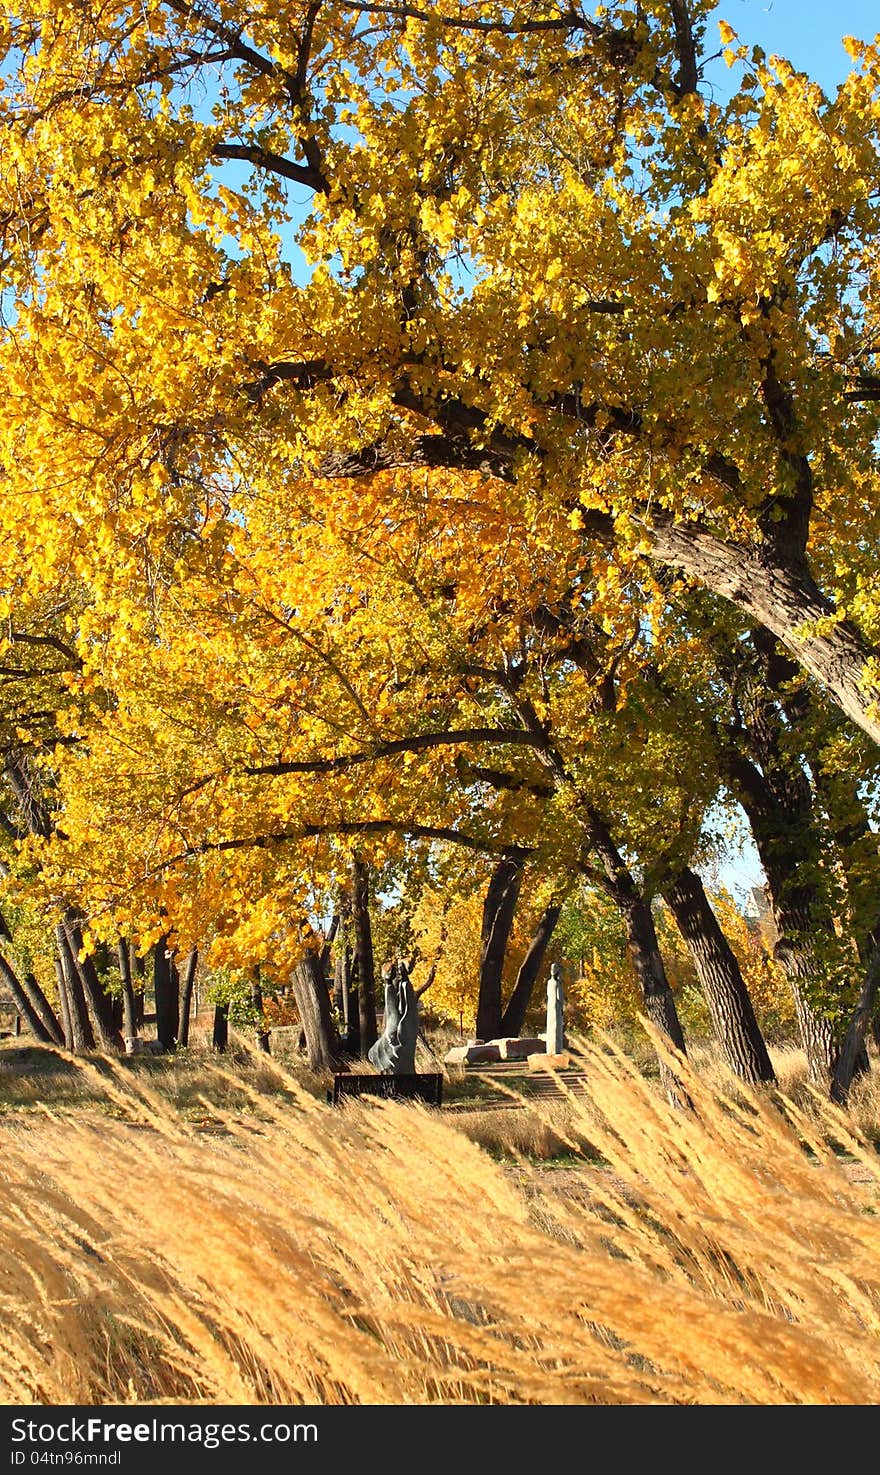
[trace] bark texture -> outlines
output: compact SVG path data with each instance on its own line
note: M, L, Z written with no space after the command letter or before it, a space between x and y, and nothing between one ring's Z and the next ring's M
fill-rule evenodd
M484 901L482 919L479 988L475 1028L477 1040L498 1039L502 1029L502 977L506 952L523 876L523 862L519 857L505 856L496 865L491 876Z
M880 721L870 708L880 700L880 690L864 681L868 662L879 654L854 626L843 620L812 634L810 627L833 613L833 604L820 590L804 559L797 555L788 560L722 540L697 525L656 519L643 525L653 558L674 565L712 592L730 601L751 619L773 633L797 662L829 692L844 713L876 743L880 743Z
M740 967L719 925L699 876L686 866L663 893L691 955L706 1002L715 1035L728 1066L742 1079L752 1084L774 1082L775 1075Z
M168 945L168 938L163 935L157 942L153 950L153 973L157 1039L163 1050L169 1052L177 1047L179 1032L179 978Z
M217 1004L214 1009L212 1033L212 1047L219 1052L224 1052L228 1045L228 1004Z
M357 967L358 997L358 1046L361 1053L366 1054L377 1038L375 967L369 906L369 869L360 855L356 853L352 858L351 872L352 882L351 901L355 938L355 955Z
M194 987L198 963L198 949L192 949L187 958L182 975L182 984L180 992L180 1017L178 1037L180 1047L188 1047L190 1022Z
M56 942L59 958L59 983L66 997L70 1031L70 1048L78 1052L95 1049L95 1040L88 1011L82 982L77 965L72 953L70 939L63 922L59 921L55 929Z
M31 991L19 977L7 959L0 952L0 979L6 986L12 998L19 1015L24 1019L30 1031L39 1042L54 1044L64 1044L64 1038L62 1030L35 979L31 979L42 998L47 1014L45 1019L41 1009L37 1007ZM53 1022L51 1027L47 1021L50 1015Z
M859 1069L880 986L880 946L876 946L868 964L863 980L858 1001L852 1016L834 1067L831 1092L832 1098L840 1104L846 1103L852 1082Z
M512 993L502 1016L499 1033L503 1037L517 1037L522 1034L526 1016L551 937L559 919L561 908L555 903L551 903L542 914L519 969Z
M291 981L305 1039L308 1064L311 1069L316 1071L324 1069L337 1071L342 1068L342 1050L330 1007L330 996L318 955L309 949L291 973Z

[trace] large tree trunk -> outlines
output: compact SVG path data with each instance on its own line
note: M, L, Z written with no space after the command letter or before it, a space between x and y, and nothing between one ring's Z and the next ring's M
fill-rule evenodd
M18 977L8 960L0 952L0 978L6 985L12 997L19 1015L24 1018L31 1032L39 1042L54 1044L64 1044L63 1033L46 999L32 975L28 975L45 1006L45 1010L36 1006L36 995ZM51 1015L51 1026L47 1021Z
M773 1067L737 960L723 934L699 876L686 866L663 894L692 957L708 1008L714 1032L728 1066L742 1079L752 1084L776 1081Z
M365 1055L378 1038L375 995L375 968L369 906L369 869L359 854L355 853L351 863L352 885L352 910L354 925L358 985L359 1049Z
M188 955L184 968L182 986L180 995L179 1045L184 1048L188 1046L190 1021L194 986L198 962L198 950L194 948Z
M763 773L745 758L735 758L728 763L733 785L747 815L767 880L770 905L776 937L772 954L784 972L792 993L800 1038L813 1082L827 1090L833 1076L839 1044L834 1027L814 1004L827 986L827 967L821 948L834 938L833 924L815 881L818 850L809 787L803 774L791 776L787 797L777 794Z
M550 939L560 916L561 907L552 902L545 910L540 918L518 973L512 993L501 1019L500 1032L501 1037L517 1037L522 1034L526 1015Z
M499 1037L502 1031L502 977L506 952L523 876L523 863L521 857L505 856L495 865L485 896L482 916L479 988L475 1029L477 1040L491 1040Z
M168 945L167 937L162 935L153 948L153 973L157 1039L164 1051L173 1051L177 1046L179 1029L179 978Z
M92 1022L95 1038L103 1050L118 1053L123 1049L121 1037L115 1023L112 997L105 990L91 957L82 956L84 947L80 916L71 908L67 908L62 922L68 938L71 959L81 981Z
M687 1054L685 1040L660 950L650 904L640 893L635 881L615 843L609 828L600 812L592 806L585 806L584 815L593 848L601 864L604 875L603 887L619 908L624 922L628 945L648 1018L660 1034L666 1037L673 1048L683 1055ZM661 1058L659 1064L661 1081L669 1099L676 1106L690 1105L686 1091L674 1073Z
M342 1051L330 1008L329 993L317 953L308 949L299 964L292 970L291 981L305 1039L309 1067L316 1071L324 1069L338 1071L342 1065Z
M65 1048L75 1050L73 1021L70 997L65 973L60 956L56 953L54 962L55 967Z
M661 516L643 525L652 558L678 567L710 591L725 598L776 636L800 665L832 696L844 713L876 743L880 743L880 720L871 709L880 699L877 683L864 682L868 663L879 654L848 621L828 622L834 606L820 591L804 560L795 559L791 568L761 552L725 541L692 524L679 523ZM820 621L820 634L814 627Z
M65 926L60 921L54 930L59 954L61 974L67 999L70 1024L71 1048L76 1052L95 1049L95 1040L86 1003L82 980L71 947L71 943Z
M629 948L644 1001L647 1016L659 1031L667 1035L673 1046L681 1053L686 1053L686 1044L660 950L650 904L639 896L619 900L624 920Z

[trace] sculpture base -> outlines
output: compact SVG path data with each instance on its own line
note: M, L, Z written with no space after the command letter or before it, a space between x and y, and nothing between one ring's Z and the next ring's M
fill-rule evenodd
M431 1105L441 1106L443 1077L441 1073L417 1073L396 1075L341 1073L334 1075L333 1089L327 1093L327 1099L330 1104L336 1105L346 1098L355 1098L366 1095L376 1096L385 1099L419 1100Z

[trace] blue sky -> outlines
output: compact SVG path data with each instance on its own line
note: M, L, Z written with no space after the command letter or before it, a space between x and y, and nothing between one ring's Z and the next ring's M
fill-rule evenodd
M841 43L843 35L852 35L863 40L872 40L880 29L880 6L876 0L724 0L716 8L715 17L728 21L738 33L742 43L760 45L767 53L783 55L798 69L807 72L827 90L832 91L852 65ZM711 29L707 34L707 43L713 40Z

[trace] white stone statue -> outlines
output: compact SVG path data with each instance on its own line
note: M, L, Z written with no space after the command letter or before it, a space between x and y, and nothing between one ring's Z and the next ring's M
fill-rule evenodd
M565 1044L564 1035L564 997L560 966L555 963L551 965L547 988L546 1050L550 1055L563 1053Z

